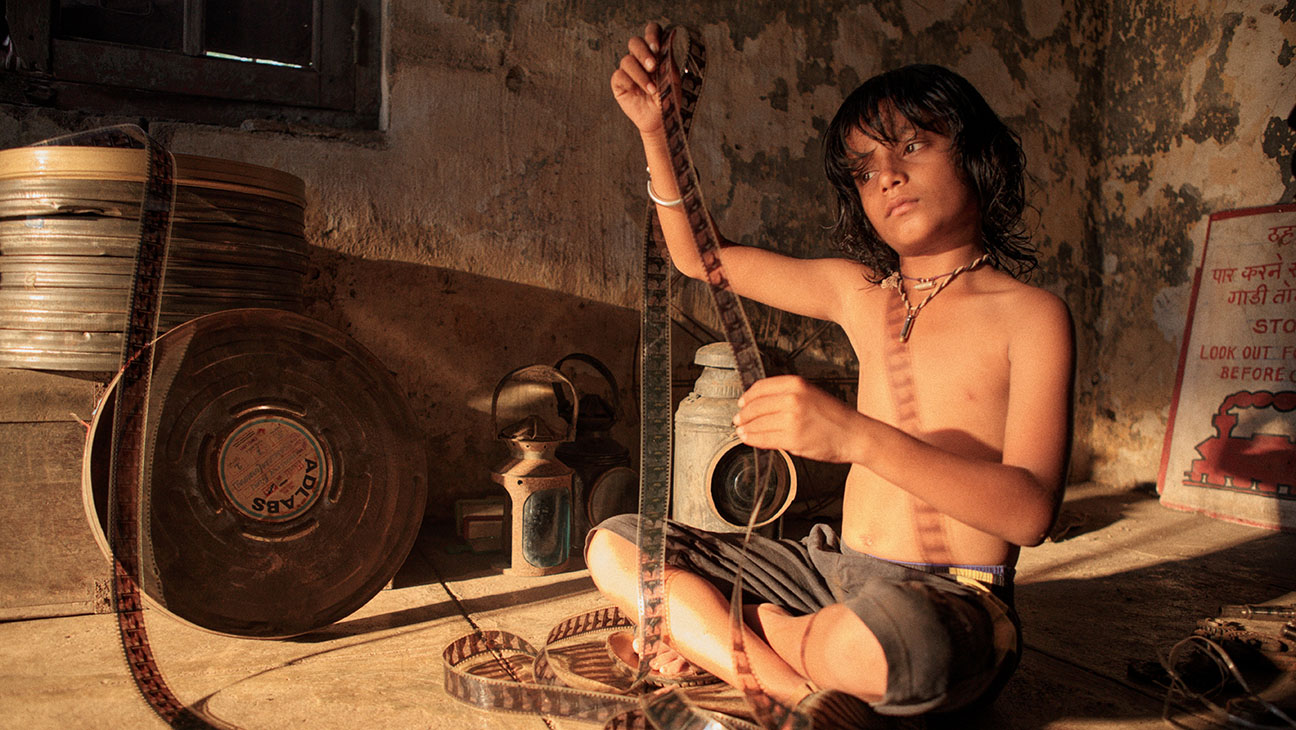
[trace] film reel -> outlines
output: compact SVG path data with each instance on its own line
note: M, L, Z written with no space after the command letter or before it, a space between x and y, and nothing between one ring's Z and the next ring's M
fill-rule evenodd
M277 638L301 634L328 625L364 605L392 578L411 548L424 514L426 455L409 408L386 369L361 344L313 319L277 309L240 309L210 314L174 328L155 343L153 384L149 400L141 507L141 582L144 595L157 606L187 622L214 632L256 638ZM91 424L83 467L84 498L92 529L107 553L105 533L114 380Z
M719 446L708 464L704 481L705 498L713 516L723 523L724 529L742 531L750 518L754 528L767 526L779 519L793 503L797 492L797 474L795 464L789 455L782 450L770 452L767 463L764 488L759 484L755 453L736 436Z

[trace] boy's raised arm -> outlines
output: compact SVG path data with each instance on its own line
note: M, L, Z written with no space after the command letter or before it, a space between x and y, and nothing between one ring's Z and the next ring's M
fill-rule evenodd
M843 304L835 293L844 291L843 287L828 285L837 279L862 282L858 264L839 258L812 260L797 259L763 249L734 245L722 239L724 268L730 284L736 293L780 309L819 319L837 320ZM681 197L675 180L652 73L655 69L655 52L662 40L662 29L655 23L649 23L643 36L630 39L628 50L610 81L614 96L622 110L638 129L643 145L653 192L660 200L672 201ZM694 243L691 229L682 207L657 205L656 210L673 263L684 275L697 279L704 279L704 271Z

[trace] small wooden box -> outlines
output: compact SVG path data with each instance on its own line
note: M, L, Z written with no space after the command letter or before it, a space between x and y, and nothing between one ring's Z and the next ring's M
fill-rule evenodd
M81 479L85 436L97 394L103 390L101 381L34 371L0 368L0 621L110 611L110 566L92 535L83 506Z

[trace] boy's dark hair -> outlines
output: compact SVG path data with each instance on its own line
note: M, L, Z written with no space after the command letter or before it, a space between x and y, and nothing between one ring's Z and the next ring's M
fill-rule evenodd
M1024 157L1018 136L1001 121L976 89L965 78L941 66L921 64L907 66L875 76L860 86L844 101L824 134L824 161L826 173L837 194L837 218L834 228L840 248L872 269L877 282L898 270L898 254L878 236L863 210L855 184L858 157L847 145L846 139L856 128L887 145L899 143L899 121L887 113L892 109L914 126L952 138L952 152L979 204L982 242L994 265L1019 277L1036 267L1035 252L1020 220L1024 206Z

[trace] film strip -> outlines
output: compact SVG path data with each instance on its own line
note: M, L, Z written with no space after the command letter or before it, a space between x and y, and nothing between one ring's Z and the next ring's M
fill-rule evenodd
M664 585L665 528L670 489L672 446L670 375L670 264L654 206L649 206L643 245L641 436L641 479L638 535L639 585L637 629L641 643L637 674L626 693L590 691L555 685L546 671L546 654L507 632L478 630L452 643L443 654L446 693L485 709L606 721L605 728L676 730L712 728L801 730L810 728L810 719L783 706L765 693L750 668L743 643L741 604L742 576L740 563L731 601L733 658L743 697L759 725L704 709L678 688L642 693L651 661L663 649L662 631L666 616ZM739 297L731 291L721 263L719 236L705 206L686 140L704 77L706 50L696 35L676 27L667 35L654 79L660 91L663 118L675 173L693 235L727 340L734 352L744 389L766 375L755 339ZM561 639L632 625L612 608L570 618L551 631L546 646ZM757 454L757 506L761 503L770 471L768 455ZM507 672L509 679L485 677L468 669L478 658ZM533 682L524 682L511 662L515 657L531 658ZM744 536L744 550L756 513L754 509Z
M175 163L171 152L135 125L122 125L62 136L40 142L35 146L144 147L147 168L140 213L138 244L129 293L128 314L123 335L122 368L114 402L109 497L108 541L113 555L112 600L125 657L132 677L142 696L157 715L174 728L229 728L233 727L186 707L168 686L155 659L145 626L140 581L140 518L146 412L152 365L151 344L156 338L175 191Z
M744 391L766 375L751 326L739 297L733 292L725 275L720 252L720 236L706 206L688 144L688 133L693 109L700 94L706 63L705 47L695 34L677 26L668 32L654 73L673 170L697 251L701 259L712 298L727 341L732 348ZM730 601L732 654L736 678L756 720L762 728L797 730L810 728L810 719L778 703L764 691L752 670L745 650L742 609L743 564L739 561ZM755 458L757 486L753 510L743 535L743 549L745 553L759 506L763 501L772 468L771 455L757 452Z
M667 34L654 77L659 93L662 115L672 161L684 208L727 341L733 349L744 390L766 376L752 329L740 299L730 288L724 272L720 251L720 237L706 206L688 144L688 137L693 111L701 92L706 62L705 47L695 35L682 28L673 28ZM679 101L676 100L675 76L679 76ZM681 48L684 60L680 63Z
M594 640L597 647L603 647L602 639L611 632L633 628L634 624L611 606L569 617L552 628L540 650L518 636L503 630L479 629L454 641L443 650L442 660L445 692L460 701L493 711L517 714L549 716L604 723L604 730L702 729L759 730L756 725L713 709L702 708L680 688L671 687L648 691L628 676L621 686L589 677L571 678L574 668L560 674L554 667L554 656L564 642ZM605 647L594 650L606 656ZM607 671L593 673L606 676Z
M507 631L495 630L477 630L454 641L443 651L444 687L449 695L473 705L494 711L557 716L589 721L605 721L610 715L631 712L639 706L638 697L576 688L559 685L548 663L548 648L560 641L576 636L592 636L631 626L629 622L612 608L570 617L554 627L547 638L544 652L538 651L523 639ZM493 676L485 671L502 669L508 678ZM525 681L521 673L530 669L532 681Z
M636 677L626 693L593 692L524 681L511 669L510 656L543 656L517 637L505 632L479 630L452 643L444 653L445 689L453 697L485 709L544 714L606 721L606 728L656 728L711 727L756 728L726 715L723 720L707 716L677 690L643 694L651 660L663 650L662 631L666 615L664 588L665 534L672 465L670 286L671 265L654 207L648 204L642 248L641 344L641 444L638 542L639 554L638 626L620 618L622 627L635 627L640 639L640 655ZM688 87L689 103L675 111L673 118L680 134L688 133L706 59L700 44L696 49L701 55L689 67L699 83ZM509 680L486 678L465 670L471 659L486 653L510 675ZM572 621L570 630L593 634L604 629L602 613L597 611Z

